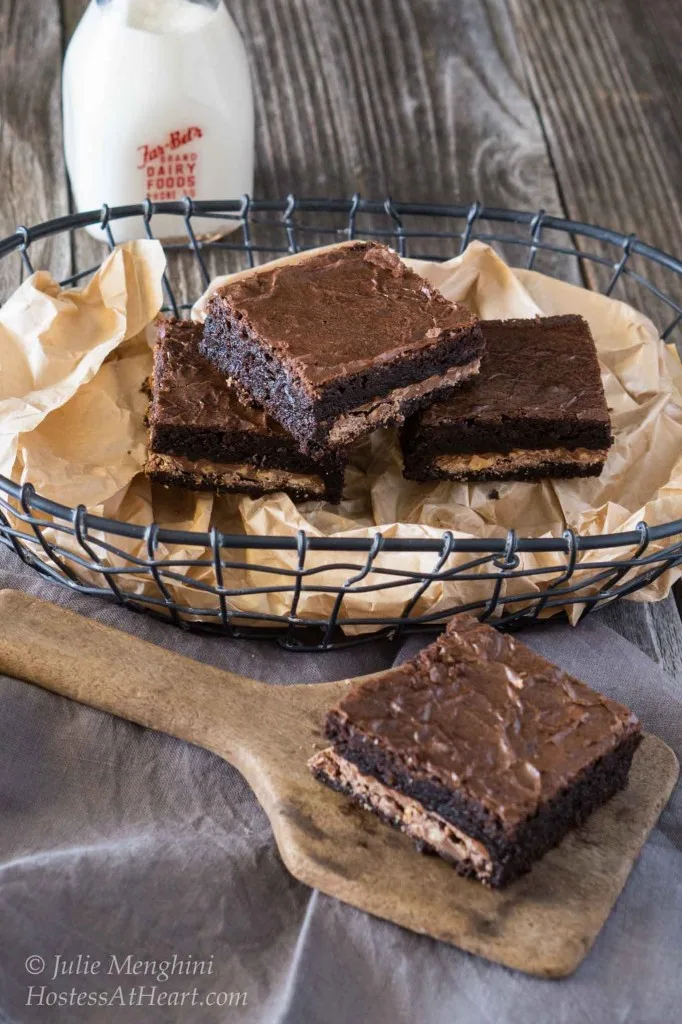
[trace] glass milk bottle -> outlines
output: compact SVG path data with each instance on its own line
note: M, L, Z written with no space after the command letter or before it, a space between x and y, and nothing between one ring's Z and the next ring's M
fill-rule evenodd
M253 190L254 122L252 91L244 44L222 0L91 0L72 38L64 61L63 84L64 147L74 200L78 211L140 203L147 196L153 201L180 200L186 195L196 199L235 199ZM181 217L154 215L151 226L157 238L184 236ZM142 218L111 221L116 242L144 236ZM197 235L216 234L234 228L234 222L197 217L191 220ZM95 238L106 238L99 226L87 228Z

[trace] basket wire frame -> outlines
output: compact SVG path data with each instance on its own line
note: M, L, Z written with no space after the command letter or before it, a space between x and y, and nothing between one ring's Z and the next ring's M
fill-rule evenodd
M83 594L101 596L185 628L237 638L268 638L294 650L326 650L409 633L439 630L453 613L466 610L506 628L516 628L574 604L582 615L654 583L662 574L682 564L682 520L618 534L582 537L568 529L558 538L522 538L512 528L504 539L456 539L450 531L435 539L359 538L320 538L301 531L294 537L227 536L214 527L206 534L140 526L94 516L82 506L71 509L38 495L30 483L20 485L0 476L0 541L46 578ZM373 238L390 243L400 255L438 261L462 252L475 239L525 254L525 267L534 268L540 258L573 260L580 273L591 263L609 269L604 294L611 295L626 279L654 297L662 308L662 338L670 340L682 330L682 262L629 235L536 212L488 208L478 202L464 207L362 200L357 194L348 199L298 199L292 195L278 201L250 198L219 202L190 200L140 204L66 216L29 228L22 226L0 243L0 260L18 253L25 273L33 273L30 246L39 239L100 224L110 250L115 247L115 222L123 218L139 217L146 237L153 238L153 216L163 213L176 216L187 241L165 245L166 251L191 253L203 288L211 281L206 254L220 253L246 267L319 244L355 238ZM420 612L420 604L433 584L485 583L486 595L477 600ZM348 613L349 598L411 587L398 616L385 617ZM193 217L234 221L240 233L206 241L195 236ZM239 609L238 600L270 594L287 599L288 612L280 614ZM168 271L164 276L165 312L186 316L197 296L179 295ZM670 293L633 268L634 255L670 278ZM320 595L331 604L324 620L301 612L303 598ZM400 554L433 555L428 572L400 568ZM258 562L258 551L290 552L291 568ZM98 265L77 270L60 282L63 287L79 285L98 270ZM552 555L551 564L523 567L524 552ZM172 557L181 548L197 548L197 558ZM125 541L141 542L143 555L131 555ZM180 584L191 597L183 604L173 593ZM209 579L196 579L191 570L205 571ZM238 576L253 585L234 586Z

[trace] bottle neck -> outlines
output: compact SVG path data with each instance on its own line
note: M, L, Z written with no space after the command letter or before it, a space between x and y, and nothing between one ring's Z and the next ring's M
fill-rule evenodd
M184 2L191 3L197 6L207 7L214 10L217 8L221 0L184 0ZM129 4L131 0L95 0L96 5L102 7L117 4L122 5L120 3Z
M127 27L157 34L191 31L203 27L210 22L222 4L222 0L95 0L96 9L106 16Z

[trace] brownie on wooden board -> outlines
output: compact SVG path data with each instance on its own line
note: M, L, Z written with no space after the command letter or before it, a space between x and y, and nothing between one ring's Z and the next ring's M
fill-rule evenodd
M405 417L436 397L448 395L463 380L477 372L483 345L476 317L463 307L449 301L402 262L392 250L376 243L354 241L300 255L295 262L282 262L240 274L217 290L207 303L201 350L224 375L234 378L309 452L320 458L331 449L342 449L381 426L403 421Z
M640 726L633 712L589 688L519 642L466 614L453 618L444 634L412 660L355 687L327 716L326 734L334 746L316 754L308 764L318 778L408 833L421 850L436 853L453 863L459 873L473 877L492 887L501 887L521 874L626 783L632 758L640 739Z
M149 448L146 471L150 478L162 484L222 492L243 492L254 496L282 490L298 501L318 498L337 503L342 495L344 462L332 454L323 461L315 461L301 453L294 439L260 409L242 404L225 378L199 352L201 325L186 321L161 319L157 325L158 340L155 346L150 405L148 410Z
M612 441L609 416L601 380L597 354L588 324L581 316L565 315L544 318L480 322L485 342L480 374L446 400L437 402L407 421L401 434L405 476L411 479L494 480L599 475Z

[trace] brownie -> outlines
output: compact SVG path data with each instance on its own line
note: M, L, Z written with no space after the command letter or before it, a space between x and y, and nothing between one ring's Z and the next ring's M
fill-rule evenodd
M479 375L445 401L435 403L406 423L401 435L405 477L416 480L441 479L473 481L599 475L612 442L610 422L594 343L587 322L577 314L542 318L480 322L486 345Z
M201 325L186 321L161 319L158 323L148 416L149 448L146 471L150 478L163 484L221 492L243 492L255 496L282 490L298 501L318 498L333 502L341 501L345 462L331 453L323 461L315 461L302 453L294 439L260 409L244 404L226 379L200 354Z
M465 614L454 617L444 634L409 662L368 679L349 692L327 716L326 733L333 746L316 754L308 763L315 776L406 832L422 850L435 853L452 862L459 873L479 880L492 887L501 887L528 870L535 861L626 784L632 757L640 739L640 726L632 711L589 688L516 640Z
M309 452L319 459L331 449L342 449L378 427L396 423L434 399L450 394L458 383L477 372L483 344L476 317L462 306L449 301L402 262L392 250L376 243L352 241L302 255L294 262L283 262L241 273L215 292L207 304L201 352L224 374L235 379Z

